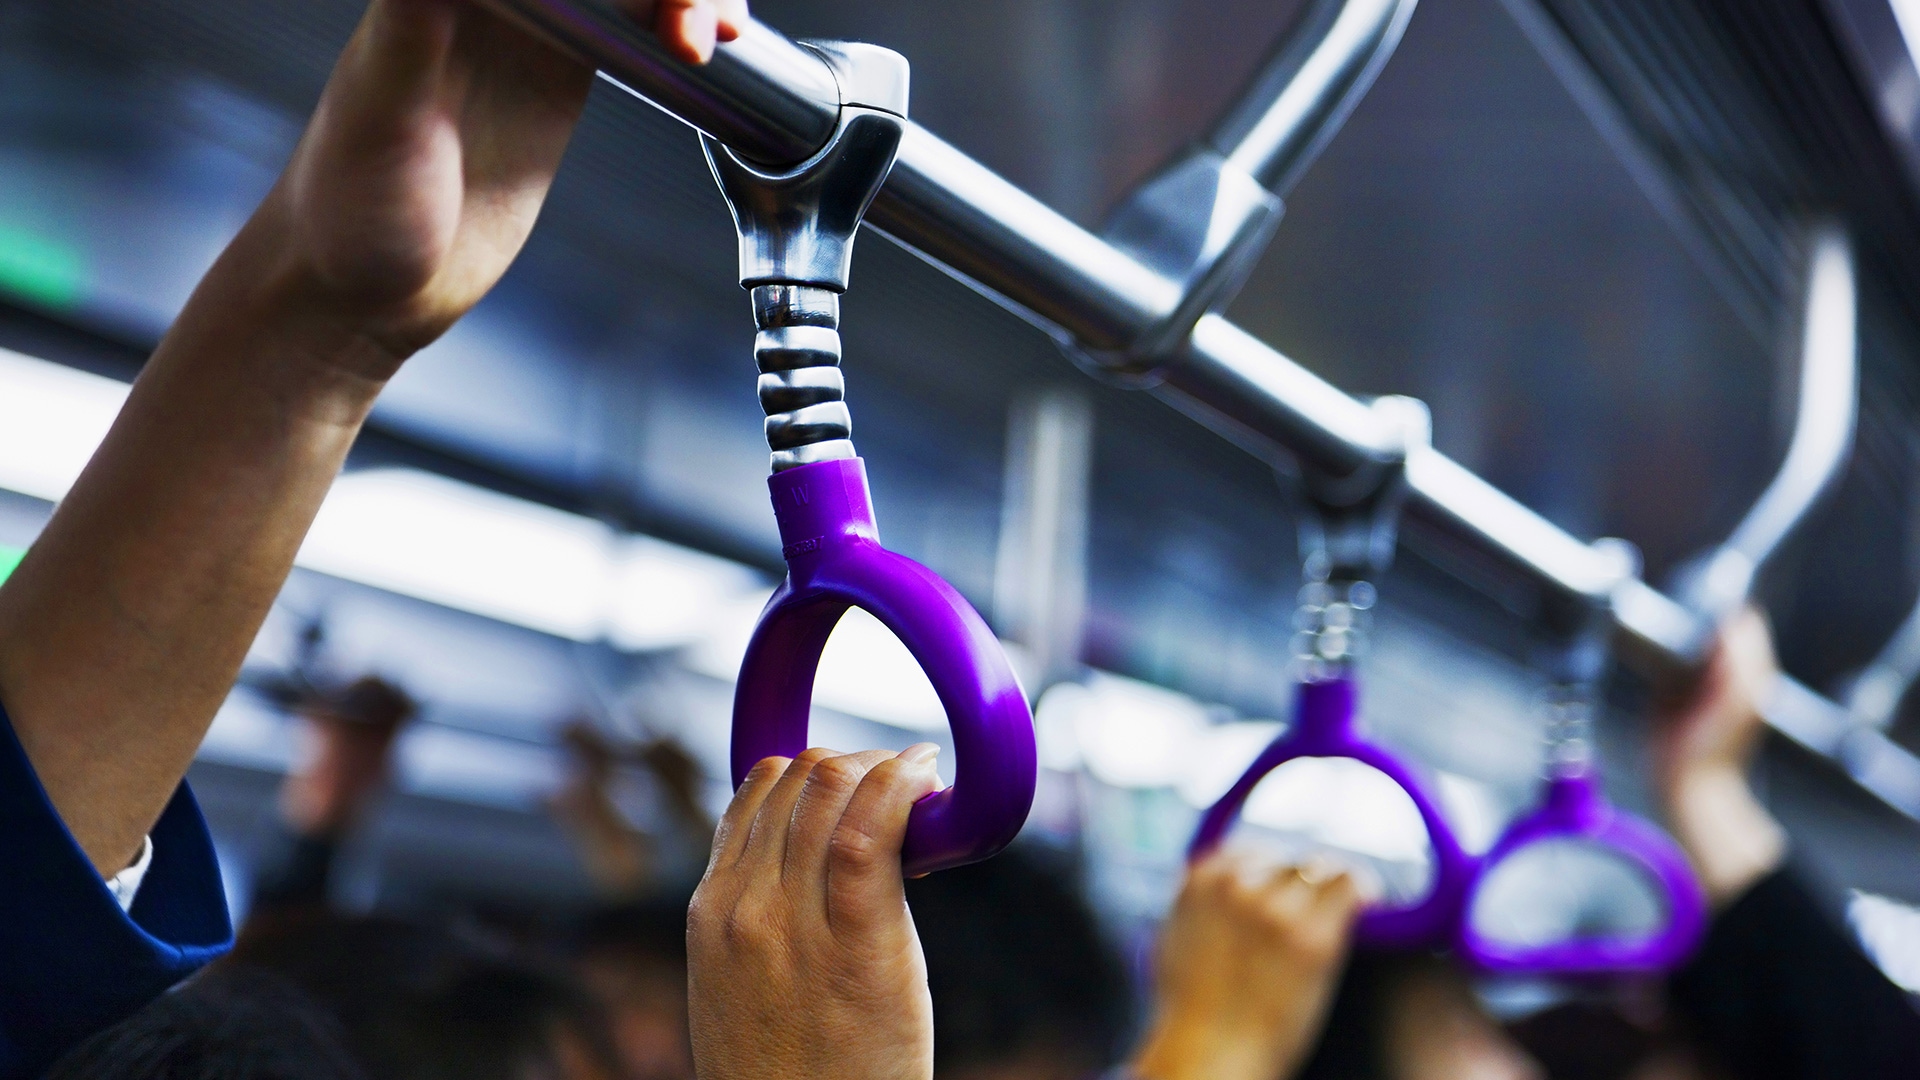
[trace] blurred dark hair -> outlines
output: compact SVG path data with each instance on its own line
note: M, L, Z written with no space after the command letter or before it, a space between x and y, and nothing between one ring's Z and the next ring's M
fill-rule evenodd
M562 1072L563 1042L612 1071L616 1058L594 999L561 972L439 926L382 916L354 916L307 910L249 926L222 967L266 970L290 982L327 1008L338 1021L346 1044L374 1080L512 1080Z
M988 861L906 882L906 893L927 961L934 1013L936 1074L1011 1061L1027 1055L1045 1054L1089 1072L1114 1062L1127 1029L1130 995L1122 966L1101 935L1095 919L1068 872L1039 853L1016 847Z
M342 1031L327 1010L286 981L261 971L225 970L205 973L162 997L123 1022L92 1037L68 1053L45 1074L46 1080L367 1080L344 1046Z

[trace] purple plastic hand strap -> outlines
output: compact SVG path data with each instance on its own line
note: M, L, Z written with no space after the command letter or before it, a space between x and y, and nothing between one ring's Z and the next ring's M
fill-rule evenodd
M1256 785L1281 764L1302 757L1346 757L1377 769L1409 794L1427 830L1434 862L1430 891L1419 903L1405 908L1374 907L1362 915L1355 931L1358 943L1377 948L1409 948L1435 945L1451 940L1474 864L1458 843L1423 784L1395 755L1361 737L1355 723L1356 687L1350 676L1299 684L1294 724L1262 752L1236 784L1206 812L1189 848L1189 860L1199 859L1219 846Z
M1664 832L1652 824L1613 806L1604 796L1594 773L1586 772L1551 779L1542 806L1512 824L1482 862L1468 893L1469 902L1494 866L1517 851L1537 842L1560 839L1580 840L1608 848L1643 868L1659 889L1666 903L1666 924L1655 934L1584 936L1543 945L1507 943L1479 933L1472 923L1470 902L1461 917L1458 947L1463 956L1484 971L1503 973L1570 976L1666 972L1680 966L1697 946L1706 924L1706 898L1684 854Z
M1038 774L1033 723L1025 696L996 637L965 599L928 568L880 546L863 462L856 458L808 464L774 474L768 481L790 573L762 613L743 660L734 701L731 764L736 789L754 764L769 756L794 756L807 747L813 683L818 662L831 631L850 606L871 612L901 640L924 669L949 717L955 752L955 785L925 797L912 809L903 854L903 869L912 876L986 859L1006 846L1022 828L1031 807Z

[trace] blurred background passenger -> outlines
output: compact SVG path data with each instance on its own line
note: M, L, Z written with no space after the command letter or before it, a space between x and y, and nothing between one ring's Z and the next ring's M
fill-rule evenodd
M616 904L668 888L689 893L704 863L715 825L702 800L707 777L698 759L672 738L654 738L636 742L619 742L589 720L575 720L561 727L559 741L566 756L566 779L547 804L554 817L565 829L600 898ZM660 836L639 829L621 805L615 788L622 768L638 770L651 780L664 829ZM683 865L675 865L674 855L683 856Z
M217 977L235 977L257 972L277 977L307 995L338 1024L342 1042L372 1080L616 1080L622 1075L600 1004L561 967L438 924L381 916L344 914L313 908L286 912L265 925L250 926L231 953L211 970Z
M391 771L390 755L400 730L418 713L418 705L398 686L369 674L339 689L311 691L295 709L302 722L303 751L281 785L276 816L258 864L249 911L250 918L269 917L281 911L326 906L334 864L342 844L384 788Z
M1790 860L1785 832L1755 793L1748 774L1764 733L1760 710L1778 675L1769 629L1760 613L1749 610L1728 622L1699 686L1665 706L1654 740L1656 775L1669 829L1690 855L1715 911L1711 927L1695 959L1669 981L1672 1001L1709 1062L1741 1080L1812 1080L1827 1077L1880 1078L1913 1077L1920 1069L1920 1017L1909 998L1866 958L1852 938L1821 906Z
M1129 1071L1143 1080L1270 1080L1291 1076L1313 1048L1334 993L1363 896L1354 877L1319 863L1276 866L1254 855L1229 848L1190 868L1154 955L1152 1018Z
M587 721L572 721L560 733L567 760L566 780L547 804L575 847L595 895L586 913L568 918L550 960L536 961L452 931L391 916L363 917L330 911L338 851L385 791L397 739L419 707L393 683L366 675L339 689L311 691L298 705L306 746L282 784L273 826L234 965L278 973L334 1014L375 1076L535 1075L551 1066L567 1077L609 1076L627 1080L683 1080L693 1075L687 1031L685 919L691 884L662 854L682 847L704 853L713 825L700 800L705 776L698 762L671 739L621 744ZM634 825L614 790L625 769L649 778L671 835L653 836ZM466 1073L484 1062L495 1063L506 1072Z
M560 946L576 973L606 1011L624 1080L689 1080L693 1076L687 1014L686 913L694 882L711 841L714 825L701 800L707 776L698 761L680 743L664 738L622 744L588 721L574 721L561 730L568 761L567 780L547 805L567 832L598 895L598 902L562 935ZM662 836L639 830L621 805L615 789L623 767L637 770L651 780L664 828ZM693 857L675 866L674 853Z
M1060 860L1021 844L992 859L907 882L905 891L925 957L933 1005L935 1073L943 1080L1073 1080L1096 1073L1115 1062L1127 1031L1130 996L1124 967L1105 940L1074 878Z

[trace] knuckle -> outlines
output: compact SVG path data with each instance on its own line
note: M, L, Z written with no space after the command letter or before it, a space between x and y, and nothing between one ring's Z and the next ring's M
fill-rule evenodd
M715 936L727 950L736 954L760 952L777 943L781 936L774 925L775 921L762 905L746 902L734 905L717 924Z
M724 925L725 917L723 907L713 899L707 884L703 883L696 891L687 913L687 933L690 941L707 941L715 937L715 929Z
M784 773L791 759L779 756L769 756L758 761L748 771L742 784L743 789L749 786L771 782Z
M871 832L856 826L844 824L836 830L829 843L829 855L834 864L847 869L865 869L878 865L885 856L881 843Z
M818 790L823 794L843 795L851 793L859 784L865 771L856 760L843 756L830 758L817 763L808 775L807 786Z

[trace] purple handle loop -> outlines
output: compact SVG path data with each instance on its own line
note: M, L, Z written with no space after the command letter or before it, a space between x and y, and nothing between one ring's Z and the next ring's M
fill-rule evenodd
M1256 785L1280 765L1301 757L1334 757L1354 759L1383 773L1410 796L1428 832L1434 861L1432 884L1425 898L1409 908L1375 907L1363 913L1355 930L1357 943L1374 948L1422 948L1448 942L1453 935L1473 869L1473 859L1464 852L1423 783L1398 757L1360 736L1355 724L1356 687L1350 675L1299 684L1294 724L1261 753L1233 787L1205 813L1188 850L1189 861L1198 860L1218 848Z
M1010 843L1028 818L1038 776L1033 721L1024 694L997 638L965 598L929 569L879 545L864 462L854 457L803 465L774 474L768 481L790 573L762 613L741 665L734 701L731 764L736 789L754 764L769 756L795 756L807 747L814 675L830 632L850 606L872 613L897 636L922 666L948 715L955 749L955 784L921 799L911 811L903 853L903 871L913 876L987 859Z
M1460 922L1459 951L1481 970L1497 973L1574 976L1658 973L1674 969L1691 955L1706 927L1706 898L1685 855L1661 829L1612 805L1601 791L1597 777L1590 771L1556 777L1549 782L1543 805L1511 825L1482 862L1468 893L1469 903ZM1645 870L1661 892L1667 906L1665 927L1653 935L1619 934L1580 937L1542 945L1505 943L1477 932L1472 922L1470 901L1493 868L1510 855L1534 843L1557 839L1576 839L1607 847Z

